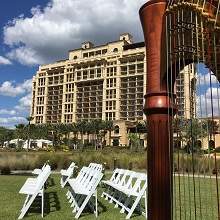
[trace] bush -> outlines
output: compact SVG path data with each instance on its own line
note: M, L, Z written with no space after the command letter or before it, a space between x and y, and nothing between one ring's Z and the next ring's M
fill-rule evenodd
M11 174L11 170L9 166L5 166L1 168L1 174L4 175L10 175Z

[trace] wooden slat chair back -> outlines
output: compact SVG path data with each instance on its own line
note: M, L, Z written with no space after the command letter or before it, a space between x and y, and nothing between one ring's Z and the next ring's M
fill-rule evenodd
M97 187L103 176L102 169L102 168L103 167L92 164L91 166L87 167L83 167L76 178L75 179L71 179L68 181L70 186L70 190L68 191L67 198L68 198L72 208L73 208L73 213L76 213L74 218L78 219L83 211L87 204L89 204L89 207L92 208L97 218L98 213L97 210ZM95 206L94 208L94 204L92 204L91 199L92 196L95 196Z
M63 169L60 171L61 175L60 183L62 188L64 188L64 187L67 183L69 179L70 179L74 172L74 169L77 167L73 161L68 168L68 169L65 170Z
M48 178L51 173L51 169L49 165L46 165L42 172L39 175L34 182L32 181L26 181L25 183L20 190L19 193L27 195L26 196L26 198L22 208L19 216L18 219L22 219L27 212L31 205L34 201L37 196L41 196L42 200L41 212L43 218L44 200L44 185L46 182Z
M108 180L103 182L107 187L106 191L103 192L102 196L111 203L115 202L115 207L121 207L121 213L127 213L126 219L129 219L134 211L137 207L141 210L141 208L140 204L141 198L145 198L145 212L140 212L144 215L147 216L147 190L146 192L147 186L147 175L143 173L136 172L128 170L125 170L122 172L123 174L119 181L115 181L116 179L116 173L120 171L118 169L115 174L115 172L113 172L113 176Z

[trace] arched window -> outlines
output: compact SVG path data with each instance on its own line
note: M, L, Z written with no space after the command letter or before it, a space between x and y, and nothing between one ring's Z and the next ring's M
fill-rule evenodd
M179 149L181 149L181 141L177 140L174 142L174 148Z
M114 48L113 51L114 52L118 52L118 48Z
M75 55L73 59L75 60L79 57L76 56Z
M116 134L119 134L120 129L118 125L116 125L114 129L114 133Z
M209 140L209 149L212 150L215 148L215 141L213 140Z
M197 140L196 143L196 148L197 146L200 150L202 147L202 142L199 140Z

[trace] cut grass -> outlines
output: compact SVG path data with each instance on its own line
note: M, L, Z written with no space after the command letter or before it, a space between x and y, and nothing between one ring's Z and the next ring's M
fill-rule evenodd
M23 204L25 197L18 193L21 187L25 181L28 176L16 176L18 175L2 176L0 174L0 193L1 203L0 220L13 220L18 218L20 210ZM59 181L60 176L53 174L49 181L49 186L46 191L45 196L45 220L71 220L75 219L69 204L66 197L67 188L61 189ZM99 215L97 219L108 220L124 220L127 214L120 214L120 208L114 208L114 204L109 204L109 202L104 200L100 195L102 191L102 187L99 187L98 205ZM24 218L25 219L33 220L42 219L40 213L40 203L35 202L33 206L38 208L32 208ZM96 219L94 214L90 212L85 212L80 219L85 220L92 220ZM137 220L141 220L146 219L142 216L137 216L137 214L134 214L132 219Z
M195 177L195 180L191 177L180 177L176 176L174 183L175 187L174 208L174 220L217 220L217 203L215 179L200 177ZM20 210L23 204L25 197L19 194L19 190L28 176L11 175L7 176L0 175L0 194L1 202L0 219L5 220L13 220L18 218ZM75 219L66 197L67 188L61 189L59 181L60 181L60 176L56 174L53 174L49 182L49 186L46 191L45 196L45 220L64 220ZM120 214L120 208L114 208L114 204L108 204L110 203L99 196L104 188L99 187L98 205L99 215L97 219L108 220L120 220L125 219L126 215L124 214ZM24 218L32 220L42 219L40 213L40 203L35 202L31 209ZM83 220L94 220L96 216L92 213L86 212L79 218ZM146 218L134 214L131 219L138 220L142 220ZM109 178L110 174L105 177ZM193 183L194 180L195 186Z

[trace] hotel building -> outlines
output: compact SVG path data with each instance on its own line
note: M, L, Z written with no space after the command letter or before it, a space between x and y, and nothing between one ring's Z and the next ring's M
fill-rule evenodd
M82 43L81 48L69 51L69 56L67 60L58 61L52 64L45 65L41 65L33 79L32 103L31 114L34 124L49 123L70 123L85 120L97 119L114 121L114 125L119 127L119 132L116 133L112 132L112 139L108 140L108 144L112 145L114 139L117 139L120 145L128 145L127 132L136 126L138 122L144 120L143 109L143 99L146 89L146 65L145 46L143 42L133 43L132 36L127 33L120 35L119 41L109 42L103 45L95 46L90 42ZM184 79L180 79L180 87ZM147 138L142 135L142 141ZM184 105L184 101L180 105Z

